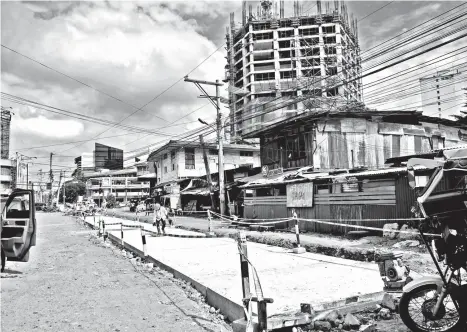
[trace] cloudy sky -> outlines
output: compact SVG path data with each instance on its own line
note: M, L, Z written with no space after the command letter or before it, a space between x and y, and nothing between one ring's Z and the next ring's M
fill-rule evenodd
M1 85L2 92L64 110L113 122L119 122L128 116L124 124L158 132L150 135L132 133L122 129L110 128L108 124L97 124L5 100L1 105L13 107L14 114L12 122L11 153L18 151L38 158L30 170L34 175L40 168L48 170L48 153L55 152L54 169L73 165L73 157L93 149L94 141L62 145L57 144L89 140L102 133L101 137L116 136L98 141L129 151L182 134L199 126L198 117L211 121L215 119L215 109L204 100L197 98L199 92L194 85L183 82L182 77L189 73L191 77L209 80L223 79L225 60L224 38L230 12L236 12L236 22L240 21L241 1L99 2L2 2L1 4L1 38L3 46L1 52ZM363 53L374 46L450 9L459 6L460 2L408 2L392 2L382 9L372 14L390 1L348 2L349 9L359 20L360 45ZM366 84L398 71L459 48L457 43L364 80ZM420 103L420 96L379 106L384 109L412 103ZM315 2L303 1L303 9L312 13L316 11ZM293 12L292 1L286 1L286 16ZM15 50L43 64L32 61L8 49ZM370 99L377 91L368 91ZM195 71L191 71L209 56ZM146 104L140 112L136 110Z

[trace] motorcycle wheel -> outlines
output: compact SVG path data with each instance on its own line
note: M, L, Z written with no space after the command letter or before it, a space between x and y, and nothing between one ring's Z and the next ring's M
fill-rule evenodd
M449 295L444 299L443 304L434 318L430 309L436 304L437 285L431 284L418 287L409 292L402 295L399 305L399 313L402 320L407 327L414 332L460 332L462 322L451 298Z

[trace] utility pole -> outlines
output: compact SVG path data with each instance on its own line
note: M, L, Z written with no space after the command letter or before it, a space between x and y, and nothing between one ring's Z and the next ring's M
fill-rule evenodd
M219 149L218 158L218 166L219 188L220 210L220 215L225 215L225 195L224 188L225 190L224 183L224 166L223 143L223 136L222 115L220 111L220 99L219 84L220 84L219 80L216 80L216 93L217 115L217 128Z
M57 205L59 202L60 194L59 190L60 191L62 179L63 178L64 180L64 173L62 178L62 172L62 171L60 171L59 184L58 183L57 196Z
M50 188L50 192L48 200L48 204L51 208L52 204L52 188L53 180L52 163L53 153L50 153L50 169L49 174Z
M29 189L29 179L28 181L29 177L29 163L26 163L26 186L27 188L25 189Z
M16 153L16 179L15 188L19 188L18 185L18 184L20 180L19 181L20 170L19 165L20 167L20 162L19 157L20 159L20 155L17 151Z
M224 84L217 80L214 82L192 79L188 78L188 76L185 76L184 81L194 83L203 94L205 98L209 99L211 103L216 108L217 114L216 128L218 141L218 165L219 187L220 214L225 216L225 199L224 176L224 165L223 161L224 157L223 150L223 136L222 134L223 128L221 119L222 115L220 111L220 95L219 88ZM200 84L216 86L216 96L210 96Z
M64 180L63 189L63 203L65 209L65 197L66 199L65 192L65 182ZM64 178L65 180L65 175Z
M212 210L215 211L215 202L213 198L213 194L212 180L206 150L204 142L203 136L201 133L199 136L200 142L203 152L203 156L206 172L207 179L210 191L211 205Z

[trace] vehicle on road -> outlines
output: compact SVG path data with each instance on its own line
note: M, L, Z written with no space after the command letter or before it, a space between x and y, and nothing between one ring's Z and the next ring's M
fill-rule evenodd
M45 208L46 204L44 203L35 203L35 207L36 211L41 211Z
M24 262L28 261L31 247L36 245L36 230L37 228L35 215L34 192L33 190L18 189L13 191L9 196L5 203L2 210L0 226L1 232L1 259L2 263L1 270L4 271L6 260Z
M415 166L421 166L435 171L417 199L418 206L423 218L419 225L420 235L428 250L438 271L439 275L423 277L410 282L404 286L402 295L399 305L399 312L402 320L407 327L415 332L443 331L447 332L460 331L467 331L467 284L462 282L462 271L467 272L467 191L466 187L467 171L467 148L446 149L440 153L444 160L416 159L410 159L407 163L409 174L409 182L412 188L416 188ZM440 182L445 179L454 184L454 189L440 191L436 188ZM441 234L430 241L425 232L433 234Z

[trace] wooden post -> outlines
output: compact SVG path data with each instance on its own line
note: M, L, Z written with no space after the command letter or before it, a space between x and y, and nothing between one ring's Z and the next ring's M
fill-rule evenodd
M244 233L239 233L238 240L239 247L241 251L240 256L241 271L242 287L242 292L243 296L244 306L248 308L250 300L251 295L250 291L249 270L249 264L247 260L248 256L247 248L246 237ZM249 317L244 317L247 318Z
M119 224L121 225L121 245L123 249L124 247L124 236L123 227L123 223Z
M260 332L267 331L267 302L263 300L257 302L258 320L258 329Z
M300 242L299 219L298 221L298 219L296 211L293 208L292 212L294 221L295 221L295 232L297 240L297 247L293 249L293 252L298 254L307 252L306 251L305 248L302 248Z
M145 259L147 256L147 251L146 240L146 236L144 228L142 226L141 231L141 233L143 249L143 255Z
M102 223L102 227L103 233L104 243L106 239L105 224L105 220L103 219L101 221Z
M213 196L213 192L212 181L207 155L204 142L203 135L201 134L200 133L199 138L203 153L203 157L206 171L206 176L210 191L211 205L212 210L215 211L215 201Z

